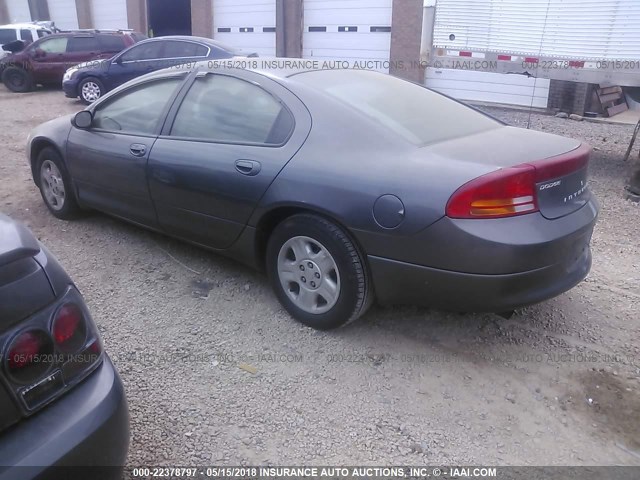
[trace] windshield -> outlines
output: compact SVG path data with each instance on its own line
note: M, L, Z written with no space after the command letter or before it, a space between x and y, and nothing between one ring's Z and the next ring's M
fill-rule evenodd
M361 70L320 70L295 75L295 80L318 89L347 104L366 116L383 125L416 145L424 145L460 136L468 135L499 127L500 123L481 113L431 90L386 74Z

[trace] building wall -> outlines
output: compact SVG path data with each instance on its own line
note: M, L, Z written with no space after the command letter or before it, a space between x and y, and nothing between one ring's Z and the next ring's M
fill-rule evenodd
M50 19L54 22L57 27L63 30L70 30L79 28L78 16L76 8L76 0L49 0L48 4Z
M213 38L213 0L191 0L192 32L193 36L199 36L207 38Z
M93 20L93 28L102 29L118 29L127 28L128 24L127 13L127 0L91 0L91 8Z
M23 22L27 22L31 21L31 15L29 7L27 0L5 0L8 12L9 22L12 23Z
M420 66L420 56L423 22L424 0L393 0L393 6L390 53L391 64L389 73L413 81L422 83L424 79L424 68Z

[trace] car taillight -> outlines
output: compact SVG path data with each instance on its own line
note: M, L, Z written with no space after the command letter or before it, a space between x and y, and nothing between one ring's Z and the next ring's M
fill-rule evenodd
M34 412L79 382L100 365L103 355L102 346L97 329L79 293L75 288L70 287L63 299L45 310L24 321L28 326L15 333L3 351L0 364L3 368L8 384L28 412ZM0 349L3 342L0 335Z
M11 378L19 383L28 383L41 377L52 365L54 348L50 338L48 334L39 330L30 330L20 334L11 342L7 351L6 360L6 368L8 373Z
M446 215L452 218L470 218L503 217L530 213L538 210L535 191L535 168L529 165L523 165L514 167L506 168L484 175L473 180L464 185L456 191L447 204Z
M71 353L76 352L85 344L87 331L85 321L80 307L74 303L67 303L58 309L54 317L52 325L52 332L54 340L59 349L66 353Z
M563 154L538 161L500 169L477 178L465 184L456 191L449 200L446 207L446 215L451 218L496 218L507 217L531 213L538 211L537 190L536 184L545 181L562 177L587 166L591 149L586 145L581 145L576 149Z

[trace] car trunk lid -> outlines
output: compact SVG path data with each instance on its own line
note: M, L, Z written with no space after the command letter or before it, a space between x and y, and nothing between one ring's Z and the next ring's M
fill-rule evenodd
M54 301L55 297L53 290L46 274L34 257L40 252L39 243L27 228L0 214L0 334L38 310Z
M587 167L591 149L576 140L547 133L506 126L502 126L494 129L425 146L421 150L437 161L443 170L452 168L463 173L455 176L459 179L461 175L467 179L457 184L459 186L487 174L512 167L532 166L535 170L535 185L538 209L545 218L554 219L568 214L582 207L590 198L587 182Z
M591 197L587 179L588 163L591 150L588 146L583 145L567 153L530 163L535 167L538 181L536 185L538 206L542 215L549 219L559 218L579 209L587 203Z

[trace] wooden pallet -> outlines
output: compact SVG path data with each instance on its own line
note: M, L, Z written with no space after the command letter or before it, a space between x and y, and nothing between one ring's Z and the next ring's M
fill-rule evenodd
M607 117L611 117L629 109L621 86L609 86L607 87L603 87L596 89L596 93L601 106L602 110Z

